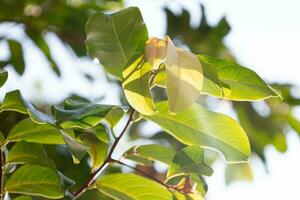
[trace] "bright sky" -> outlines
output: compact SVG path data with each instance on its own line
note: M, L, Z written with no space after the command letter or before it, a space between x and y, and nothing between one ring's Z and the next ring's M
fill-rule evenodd
M299 77L300 58L298 59L300 48L300 0L203 0L210 23L215 23L225 14L232 28L230 35L226 38L226 42L240 62L256 71L268 81L290 82L300 86ZM117 91L107 84L99 67L90 63L86 60L78 59L67 51L59 41L52 35L48 35L47 40L52 43L51 48L56 50L52 52L57 61L64 66L63 71L64 76L62 80L57 79L47 67L47 63L42 57L41 53L36 50L30 41L25 41L25 48L31 50L26 52L26 62L29 66L22 79L12 75L0 94L0 99L5 91L20 88L26 98L36 101L38 96L51 102L56 102L75 90L80 94L92 98L96 98L106 93L106 97L102 102L111 103L117 103ZM266 150L269 167L269 174L266 174L262 164L254 158L253 162L255 179L253 183L236 183L226 188L224 178L224 162L220 161L214 166L215 172L213 176L207 179L209 184L208 200L256 200L265 199L280 200L284 199L291 200L300 200L299 188L300 184L300 159L299 155L300 149L300 139L292 132L288 138L289 148L286 154L279 154L271 147ZM160 10L164 0L143 1L139 0L129 0L127 5L139 6L148 27L150 35L162 37L165 29L165 14ZM193 14L192 22L196 23L200 15L198 11L199 6L196 0L175 0L171 7L179 12L178 2L186 2L183 6L187 7ZM0 35L9 35L13 38L24 40L24 33L17 27L0 26ZM97 81L92 85L80 76L83 71L91 71ZM0 42L0 58L6 57L7 45ZM10 70L11 75L14 70Z

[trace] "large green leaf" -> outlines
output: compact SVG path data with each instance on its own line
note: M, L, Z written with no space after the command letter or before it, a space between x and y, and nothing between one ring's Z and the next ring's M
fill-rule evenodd
M154 105L149 87L149 82L152 66L144 60L144 56L140 56L123 71L123 77L122 84L124 91L126 97L130 105L136 110L141 113L145 115L152 115L156 113L156 109Z
M58 199L63 198L64 194L61 188L61 184L60 179L56 171L49 168L36 165L24 165L16 170L6 183L4 190L10 193L15 193L35 196L39 196L44 197L50 199Z
M123 69L130 59L135 55L144 52L145 44L148 38L147 28L144 23L139 9L135 7L129 7L118 12L111 14L96 13L90 17L86 25L86 31L87 35L86 44L88 51L91 56L99 59L100 63L102 63L108 72L121 79Z
M23 140L29 142L39 143L44 144L64 144L64 141L62 136L59 130L58 129L51 125L45 124L37 124L33 122L29 119L24 119L14 126L11 131L10 131L6 140L6 142L18 142Z
M47 156L43 147L43 145L34 143L29 143L22 141L23 142L16 143L9 152L7 158L6 162L9 163L24 164L24 163L28 164L39 165L51 168L56 169L54 162Z
M119 106L109 105L105 105L89 103L71 100L69 98L65 103L64 109L55 105L52 109L56 118L56 124L64 128L80 128L85 129L93 127L97 125L108 116L109 123L113 123L114 125L119 121L122 116L118 115L116 118L112 118L110 112L116 112L115 109L120 110L117 112L125 112L125 108Z
M167 46L166 63L166 70L167 80L166 84L168 99L169 107L170 111L176 113L181 111L187 108L193 104L200 94L202 90L203 86L203 78L202 67L200 62L198 58L193 54L187 51L175 48L172 41L168 38Z
M33 200L32 197L28 196L19 196L14 199L16 200Z
M0 70L0 87L2 87L5 83L8 77L8 72L4 70Z
M100 191L109 196L115 199L130 200L172 200L172 194L164 187L158 183L143 177L137 175L131 174L112 174L110 175L106 175L97 181L96 185Z
M168 112L168 102L161 102L155 105L160 112L154 116L145 116L143 117L154 122L161 126L165 131L181 142L188 145L199 145L205 148L212 148L222 152L228 162L234 162L247 161L250 154L250 145L246 134L237 122L231 118L225 115L213 112L212 112L197 104L192 105L191 107L175 115Z
M106 157L108 149L108 144L99 139L98 138L95 134L96 133L89 132L85 132L80 135L80 138L83 144L88 147L88 153L91 159L92 166L92 170L94 170L98 168L104 161Z
M42 112L38 110L30 103L23 99L23 98L19 90L15 90L7 93L6 94L4 98L3 103L0 108L0 112L7 111L15 111L24 114L28 114L33 121L37 123L42 124L48 123L51 124L55 124L54 118L53 117Z
M200 146L192 145L194 146L189 146L182 149L178 152L176 154L172 161L172 163L169 170L168 171L168 175L167 173L168 178L172 178L172 177L181 175L186 174L196 174L209 176L212 175L213 171L209 166L204 163L204 151Z
M279 94L276 92L268 85L253 71L247 68L241 66L237 64L230 60L224 59L219 59L202 55L198 57L204 62L210 65L215 66L219 80L221 81L223 92L223 96L218 96L214 93L211 95L231 100L241 101L250 100L248 101L255 100L260 100L272 97L279 97Z
M159 161L164 163L170 165L175 154L175 152L170 148L165 147L161 145L155 144L150 144L148 145L138 145L131 148L123 155L124 158L132 160L141 164L147 165L151 165L153 160L154 161Z

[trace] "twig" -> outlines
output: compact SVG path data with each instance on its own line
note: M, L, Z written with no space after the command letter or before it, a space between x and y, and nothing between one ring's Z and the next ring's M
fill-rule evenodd
M110 149L106 159L105 160L101 166L96 170L90 174L90 175L84 184L78 190L73 193L74 197L73 199L75 200L81 196L95 181L95 180L99 173L100 172L108 165L108 163L112 161L112 155L114 151L120 140L125 133L131 122L136 111L134 110L132 110L130 114L129 118L119 136L117 137L112 145L111 149Z

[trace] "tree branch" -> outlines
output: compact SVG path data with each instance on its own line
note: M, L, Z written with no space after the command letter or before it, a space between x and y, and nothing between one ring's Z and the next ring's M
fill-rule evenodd
M108 163L112 161L112 155L114 151L120 140L125 133L126 131L133 119L133 117L136 111L134 110L132 110L128 119L123 129L118 137L117 137L112 145L111 149L110 149L106 159L105 160L101 166L96 170L90 174L90 175L84 184L78 190L73 193L74 197L73 199L75 200L79 198L95 181L95 180L100 172L108 165Z

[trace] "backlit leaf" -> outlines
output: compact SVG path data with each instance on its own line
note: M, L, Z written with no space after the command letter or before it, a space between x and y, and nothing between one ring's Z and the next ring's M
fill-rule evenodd
M24 141L37 143L46 144L64 144L64 141L62 136L58 129L51 125L45 124L37 124L33 122L29 119L24 119L15 125L9 133L7 138L6 141L9 142L18 142L23 140Z
M224 96L217 96L222 97L226 99L239 101L252 100L260 100L272 97L279 97L279 94L276 92L268 85L253 71L247 68L241 66L237 64L232 61L225 59L219 59L207 56L201 55L198 57L204 62L208 64L213 65L216 69L219 80L226 86L224 87L222 86ZM214 93L210 95L216 96Z
M147 41L145 49L145 57L147 62L152 66L154 70L157 70L161 64L165 61L166 57L166 49L167 45L166 40L164 40L156 38L151 38Z
M198 145L205 148L212 148L222 152L228 162L234 162L247 161L250 154L250 145L246 134L237 122L228 116L210 111L199 105L195 104L186 110L174 115L168 112L168 102L161 102L155 105L160 112L154 116L145 116L143 117L154 122L161 126L165 131L181 142L188 145Z
M120 79L122 78L122 73L123 69L130 59L136 54L143 53L148 36L147 29L144 23L139 9L135 7L129 7L118 12L111 14L96 13L90 17L86 25L86 31L87 35L86 44L89 54L93 57L98 58L108 72Z
M209 166L204 163L204 151L200 146L192 145L194 146L189 146L182 149L178 152L176 154L172 161L171 167L168 171L167 177L169 178L180 175L185 174L193 174L204 175L208 176L212 175L213 171Z
M83 144L88 147L88 154L90 155L92 166L92 170L94 170L98 168L104 161L106 157L108 149L108 144L104 142L97 138L97 137L94 133L90 132L85 132L80 135L80 138Z
M239 163L237 164L228 164L226 167L225 173L225 177L226 183L227 185L234 181L241 181L239 180L252 181L253 179L252 169L248 163Z
M131 64L123 71L123 77L122 84L124 91L126 97L130 105L136 110L141 113L145 115L153 115L156 111L149 87L149 81L152 67L149 63L145 62L144 57L140 56Z
M41 144L32 143L28 143L23 141L22 142L16 143L9 152L7 158L6 162L9 163L24 164L24 163L28 164L39 165L51 168L56 169L54 162L47 156L43 147Z
M193 54L189 52L180 49L176 49L171 40L168 37L167 42L166 70L167 80L167 91L169 107L170 111L176 113L181 111L187 108L193 104L200 94L202 90L203 86L203 78L202 67L200 62L198 58Z
M12 175L7 182L4 190L10 193L14 193L27 195L38 196L44 197L50 199L58 199L63 198L64 194L61 188L61 184L60 179L56 171L49 168L36 165L24 165L17 169Z
M101 178L97 181L96 185L100 191L109 196L115 199L130 200L172 200L172 194L163 186L153 181L143 177L137 175L131 174L109 174L111 175L106 175Z

